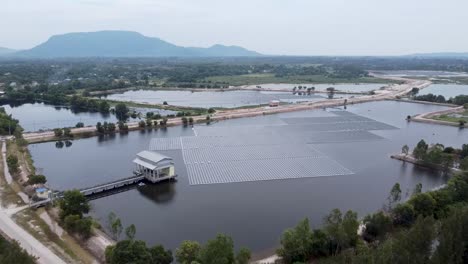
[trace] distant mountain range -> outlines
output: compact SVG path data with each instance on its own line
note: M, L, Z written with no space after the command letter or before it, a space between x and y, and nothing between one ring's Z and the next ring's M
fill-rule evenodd
M0 56L2 55L11 54L17 51L12 49L1 47L0 48Z
M11 52L2 53L9 56L33 58L49 58L72 57L210 57L259 56L262 54L237 46L226 46L218 44L208 48L186 47L178 46L154 37L148 37L136 32L126 31L99 31L97 32L89 32L71 33L53 36L45 42L31 49ZM2 51L0 48L0 55Z
M419 53L407 55L407 56L414 57L418 57L437 58L467 58L468 56L468 52L438 52L434 53Z

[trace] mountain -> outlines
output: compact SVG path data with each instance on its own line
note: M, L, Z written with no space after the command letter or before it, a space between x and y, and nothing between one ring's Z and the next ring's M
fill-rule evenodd
M414 57L418 57L437 58L468 58L468 52L437 52L435 53L420 53L407 55L407 56Z
M231 46L215 45L209 48L200 48L184 47L175 45L155 37L148 37L136 32L126 31L100 31L96 32L87 32L71 33L53 36L45 42L31 49L17 52L14 54L22 57L39 57L46 58L69 57L166 57L170 56L183 57L196 57L251 56L258 56L261 54L235 46Z
M0 48L0 56L2 55L6 55L11 54L17 51L12 49L1 47Z

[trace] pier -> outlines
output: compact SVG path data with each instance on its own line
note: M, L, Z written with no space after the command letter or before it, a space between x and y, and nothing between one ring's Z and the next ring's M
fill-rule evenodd
M116 180L80 189L78 190L90 200L91 200L117 193L125 191L136 185L144 181L146 181L153 184L158 182L175 179L177 176L174 169L174 163L172 158L162 155L154 151L145 151L138 153L133 161L135 165L134 176L123 178ZM52 192L47 199L30 204L30 207L39 207L44 206L53 200L63 198L65 192Z

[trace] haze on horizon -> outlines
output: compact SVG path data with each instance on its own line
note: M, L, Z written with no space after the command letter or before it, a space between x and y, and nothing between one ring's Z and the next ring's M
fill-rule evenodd
M466 16L468 1L458 0L423 0L405 1L401 0L387 1L363 0L292 0L288 1L272 0L238 0L234 1L212 0L185 1L181 0L30 0L0 0L0 47L19 49L28 49L45 41L52 35L74 32L83 32L105 30L125 30L136 31L148 36L157 37L177 45L207 47L215 44L236 45L265 54L284 55L399 55L432 52L468 52L468 36L462 32L468 27Z

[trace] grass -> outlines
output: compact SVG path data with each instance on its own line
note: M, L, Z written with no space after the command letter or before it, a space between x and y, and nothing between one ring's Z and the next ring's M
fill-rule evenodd
M353 78L349 79L341 78L333 78L322 75L301 75L281 77L277 77L269 73L263 74L251 74L231 76L215 76L206 78L202 81L207 82L211 81L211 83L227 83L232 86L249 85L271 83L391 83L391 80L382 79L371 77Z
M191 112L203 114L207 112L207 109L203 108L185 107L169 105L158 104L154 104L140 103L128 101L121 101L109 100L105 100L112 106L114 106L119 103L124 103L127 107L146 108L150 108L168 110L179 112L180 111L189 111Z
M468 110L463 111L465 112L459 113L457 113L463 116L461 117L457 117L449 115L445 115L435 116L431 118L435 120L446 121L456 123L458 124L460 120L463 120L468 123Z

